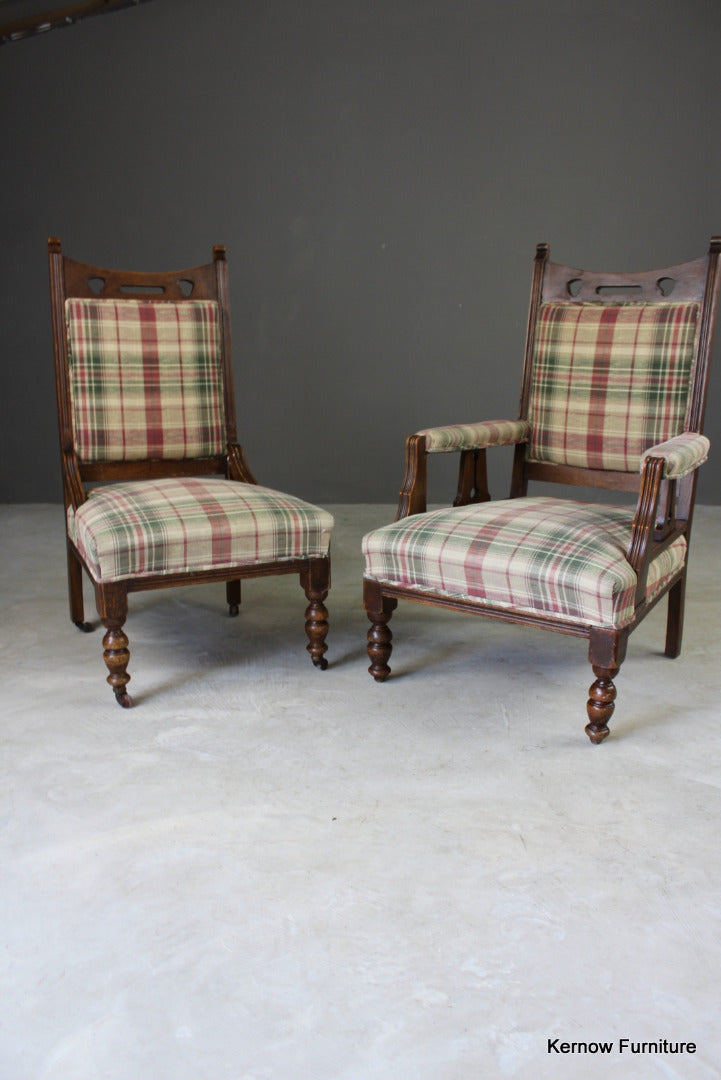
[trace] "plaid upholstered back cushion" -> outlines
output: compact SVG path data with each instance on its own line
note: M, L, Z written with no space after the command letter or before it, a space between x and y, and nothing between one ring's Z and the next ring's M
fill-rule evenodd
M81 461L90 462L199 457L221 453L226 449L218 305L214 301L152 302L137 300L70 299L66 303L66 320L69 350L70 382L76 450Z
M637 471L640 456L648 447L679 434L684 428L694 358L699 305L695 303L587 303L553 302L540 305L529 411L532 432L527 451L530 460L598 469Z

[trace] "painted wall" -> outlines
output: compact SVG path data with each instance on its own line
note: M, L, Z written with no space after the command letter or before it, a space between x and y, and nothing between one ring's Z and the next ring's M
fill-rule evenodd
M616 270L661 266L703 254L710 234L721 232L721 96L718 92L721 18L718 0L503 0L157 0L0 49L0 216L1 500L55 500L60 494L45 245L48 234L60 234L66 252L80 259L131 269L171 268L207 261L213 242L228 246L240 430L251 466L261 481L318 501L393 501L401 480L403 439L418 426L516 415L531 263L536 241L547 240L557 261ZM721 364L716 345L707 430L719 451L701 473L701 501L721 504ZM492 492L506 492L510 457L500 450L491 465ZM439 464L432 491L454 486L453 462Z

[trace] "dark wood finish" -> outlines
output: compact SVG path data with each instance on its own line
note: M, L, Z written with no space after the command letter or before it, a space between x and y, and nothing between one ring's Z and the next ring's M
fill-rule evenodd
M526 457L526 448L524 444L517 444L514 449L514 453L509 498L525 497L527 495L528 481L528 475Z
M686 574L669 589L668 597L667 627L665 649L665 656L674 659L680 655L682 640L684 608L685 602Z
M127 691L127 685L130 679L127 669L130 657L128 639L123 629L128 613L127 587L125 581L110 584L96 585L96 603L101 620L106 629L106 633L103 639L104 660L109 672L107 681L114 691L116 700L121 707L127 708L132 706L132 700Z
M240 482L256 484L257 482L248 465L242 448L235 440L228 444L227 475L229 478Z
M169 272L142 272L111 269L73 260L63 255L59 238L48 239L52 322L62 477L65 509L81 507L89 484L134 480L217 475L234 482L256 484L237 436L230 329L228 277L225 247L215 246L210 264ZM219 311L227 454L203 458L80 463L74 447L64 301L70 297L109 299L140 298L147 302L183 302L200 299L217 301ZM117 583L94 583L98 612L106 631L103 644L108 680L121 707L133 704L127 691L129 652L127 636L123 628L128 614L128 593L197 583L224 582L230 616L239 614L242 579L274 575L298 574L309 602L306 614L307 649L316 668L326 669L328 613L324 604L330 585L330 559L323 556L182 573L149 575ZM84 618L82 569L93 579L79 552L67 538L67 565L71 621L82 631L94 629Z
M635 272L611 272L587 270L548 262L543 273L542 284L542 298L543 302L576 300L580 302L589 301L629 299L643 301L694 301L700 299L703 293L708 267L707 258L703 256L697 259L658 270L647 270ZM548 257L549 249L547 244L538 245L537 254L544 262ZM666 294L659 285L666 279L675 283L671 293ZM578 282L578 291L569 290L569 282ZM711 246L716 242L716 238L712 238Z
M425 436L415 434L408 437L406 443L405 472L399 496L399 500L396 521L411 515L425 512L427 504L427 457Z
M642 605L644 598L648 568L652 555L657 554L673 540L682 534L683 528L669 532L664 529L664 538L654 542L664 463L662 458L646 459L642 473L640 494L626 557L637 575L636 606Z
M454 507L490 501L491 497L488 489L486 449L461 451L460 455L458 485L456 497L453 502Z
M590 689L587 704L588 723L584 730L593 744L600 744L609 734L608 722L615 708L616 690L613 680L618 673L626 654L629 630L615 631L592 629L589 634L589 660L596 678Z
M228 455L191 459L178 459L119 462L84 463L77 468L82 479L80 483L97 482L122 482L130 480L217 475L226 472L228 465Z
M328 630L328 613L323 601L326 599L330 586L330 562L326 559L314 559L300 575L301 582L309 602L306 612L305 628L308 639L307 649L314 665L322 670L326 670L328 663L324 655L327 650L325 641Z
M543 285L548 263L550 248L546 242L537 245L533 266L531 288L524 355L523 370L519 408L519 418L527 418L531 385L531 375L535 343L535 332L540 307L543 297Z
M610 734L608 723L615 708L615 700L617 693L613 680L619 669L615 667L605 669L593 664L593 670L597 677L596 681L590 686L587 710L589 721L585 728L587 734L592 743L599 744Z
M82 583L82 565L78 558L74 546L67 539L67 563L69 598L70 614L71 620L77 628L85 632L90 632L93 628L91 624L84 622L84 603Z
M226 599L229 609L229 614L232 618L238 615L241 602L241 579L234 579L226 583Z
M527 486L529 481L545 482L610 490L633 492L638 491L638 474L618 472L610 470L595 470L564 465L523 461L524 472L523 483ZM522 443L520 449L523 456L525 447Z
M364 580L364 605L372 625L368 635L369 671L378 682L388 678L392 635L387 623L399 599L461 611L503 621L530 625L589 639L589 659L596 677L587 702L587 734L594 744L606 739L617 690L613 682L625 657L628 636L664 596L668 598L665 656L678 657L681 648L685 591L686 564L650 602L643 597L650 561L682 535L689 546L698 470L676 481L663 480L663 460L646 459L641 474L578 468L529 461L524 444L515 446L509 497L526 497L531 480L637 493L638 500L626 557L637 574L636 611L631 625L618 632L572 625L551 616L489 607L480 603ZM533 269L518 419L528 419L537 320L541 303L551 301L617 302L621 298L648 300L697 301L701 305L686 431L702 432L710 358L718 302L721 237L712 237L707 256L674 266L635 273L613 273L584 270L550 262L548 244L537 245ZM425 436L413 435L406 440L405 468L396 520L427 511L427 454ZM459 481L454 506L488 499L484 451L462 451L459 467Z
M392 650L392 632L387 625L397 604L397 598L387 594L377 583L366 579L364 583L364 604L369 618L372 624L367 635L368 646L367 650L371 662L368 671L377 682L384 682L391 670L388 663Z

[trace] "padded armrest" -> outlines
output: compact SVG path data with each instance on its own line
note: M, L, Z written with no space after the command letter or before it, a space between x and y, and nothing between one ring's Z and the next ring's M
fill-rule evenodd
M522 420L495 420L479 423L430 428L421 430L415 433L426 438L426 452L432 453L482 449L489 447L522 443L528 440L531 428L529 422Z
M650 457L663 458L664 462L663 479L678 479L688 474L707 460L710 442L706 436L693 432L685 432L671 439L647 449L642 456L640 466L643 470L645 460Z

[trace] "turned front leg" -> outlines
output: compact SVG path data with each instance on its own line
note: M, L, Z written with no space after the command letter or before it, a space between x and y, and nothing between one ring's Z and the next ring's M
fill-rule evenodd
M301 574L301 582L309 602L305 615L305 628L308 639L307 649L315 666L322 670L326 670L329 664L324 655L327 650L326 637L329 629L328 612L324 604L330 585L330 565L328 559L316 559L311 561L309 568Z
M108 629L103 639L104 660L109 672L107 679L113 690L117 701L124 709L132 706L132 700L127 691L127 685L130 680L130 675L126 672L130 656L128 645L128 639L122 628L122 622L118 625L112 625L116 621L103 619L103 623Z
M371 662L368 670L375 680L381 682L386 680L391 670L388 663L392 650L392 632L387 625L397 605L397 599L383 595L378 583L366 579L364 583L364 604L368 617L372 624L367 634L367 652Z
M595 744L601 743L609 734L608 722L615 708L615 699L618 693L612 679L618 674L619 668L603 669L593 665L593 670L597 678L590 688L587 706L587 711L589 722L586 726L585 730L590 740Z
M590 740L595 744L601 743L609 734L608 722L614 711L617 692L613 680L618 673L625 656L628 637L628 631L592 630L590 635L589 650L589 657L596 680L590 687L587 705L588 723L585 730Z
M101 620L106 629L106 633L103 639L104 660L109 673L107 679L114 692L117 702L124 708L132 707L132 700L127 691L127 685L130 679L127 669L130 656L127 637L123 629L127 614L127 591L121 582L107 585L96 585L96 601Z

